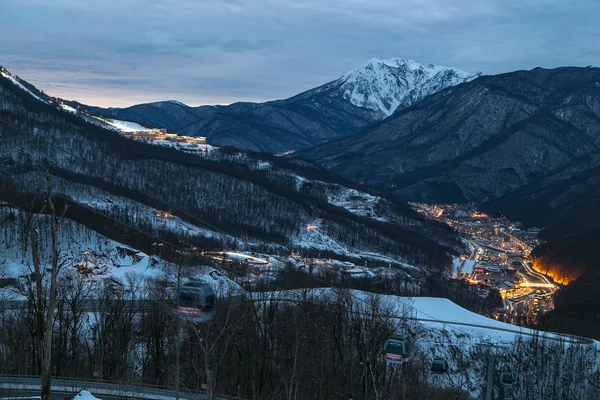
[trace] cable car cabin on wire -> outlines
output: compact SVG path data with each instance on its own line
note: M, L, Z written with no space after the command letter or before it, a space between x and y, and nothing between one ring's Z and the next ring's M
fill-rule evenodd
M385 356L388 363L402 364L408 361L408 343L400 337L394 337L387 341L385 345L384 350Z
M435 357L431 365L430 371L434 374L443 374L447 372L448 370L448 363L444 358L440 357Z
M195 322L208 322L212 320L214 315L215 294L211 286L204 283L196 282L189 282L181 286L176 299L177 313L182 317Z
M512 387L516 380L514 374L511 372L503 372L501 376L501 380L502 384L506 387Z

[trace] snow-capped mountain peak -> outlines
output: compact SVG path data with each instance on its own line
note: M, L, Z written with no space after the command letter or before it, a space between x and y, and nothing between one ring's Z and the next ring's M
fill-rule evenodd
M383 60L372 58L359 67L345 74L338 80L344 98L359 107L369 108L381 114L381 119L389 116L401 105L407 107L417 102L423 98L447 87L469 81L481 76L481 73L473 74L454 68L430 64L424 65L411 60L405 60L398 58Z

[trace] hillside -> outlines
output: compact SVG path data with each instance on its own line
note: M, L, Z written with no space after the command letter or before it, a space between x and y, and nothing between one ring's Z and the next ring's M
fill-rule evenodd
M124 109L104 109L89 107L91 111L110 117L134 121L144 125L162 127L190 136L205 136L212 144L275 153L303 149L329 140L341 138L354 134L363 128L388 116L397 109L407 107L428 95L447 87L472 79L477 76L452 68L430 65L425 66L412 61L398 59L384 60L372 59L338 79L287 99L260 103L237 103L227 106L213 106L189 107L173 102L162 102L138 105Z
M0 156L3 172L0 194L3 200L36 211L42 206L40 194L46 191L45 175L49 175L57 204L68 206L66 217L141 251L152 254L152 244L156 240L199 249L220 249L227 247L243 250L263 250L277 254L295 252L319 252L324 256L338 254L344 257L374 259L381 256L394 258L425 270L446 267L451 262L447 252L460 245L455 233L446 227L429 222L398 201L379 197L369 200L373 209L370 213L353 212L340 204L351 195L359 200L372 195L343 186L344 181L323 170L274 157L219 150L203 155L187 154L172 148L159 147L125 138L117 133L89 123L78 115L40 101L7 80L0 80L0 104L3 132L0 142ZM175 248L164 249L162 256L168 260L175 257ZM156 218L161 210L170 211L174 219ZM318 232L307 232L307 225L319 226ZM131 234L138 229L147 235Z

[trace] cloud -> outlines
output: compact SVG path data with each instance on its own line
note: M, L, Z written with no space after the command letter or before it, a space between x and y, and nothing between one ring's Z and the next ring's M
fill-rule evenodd
M102 105L119 105L175 98L190 104L227 103L239 100L258 101L286 97L334 79L372 57L386 58L393 57L409 58L421 62L455 66L465 70L495 73L538 66L553 67L564 65L600 65L600 55L595 45L600 32L596 19L600 12L600 3L594 0L567 2L560 0L453 0L301 0L106 0L102 2L86 2L78 0L2 0L0 4L0 64L54 95Z

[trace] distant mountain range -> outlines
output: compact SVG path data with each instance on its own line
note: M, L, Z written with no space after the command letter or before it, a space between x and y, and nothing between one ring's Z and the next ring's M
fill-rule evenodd
M160 127L190 136L205 136L211 144L222 146L232 146L243 149L276 153L307 148L330 140L343 138L356 133L361 129L386 117L398 109L402 109L415 103L428 95L450 86L474 79L481 74L470 74L457 69L431 65L422 65L415 62L398 59L385 60L372 59L336 80L287 99L260 103L237 103L227 106L212 106L190 107L177 102L170 101L136 105L128 108L109 108L87 107L90 111L112 118L133 121L146 126Z
M473 81L443 90L408 108L395 112L392 116L354 136L316 146L299 154L326 167L374 186L387 187L400 197L411 200L434 202L487 202L504 198L545 197L565 211L571 207L555 197L558 193L595 177L594 171L600 164L600 68L561 68L552 70L538 69L481 77Z

